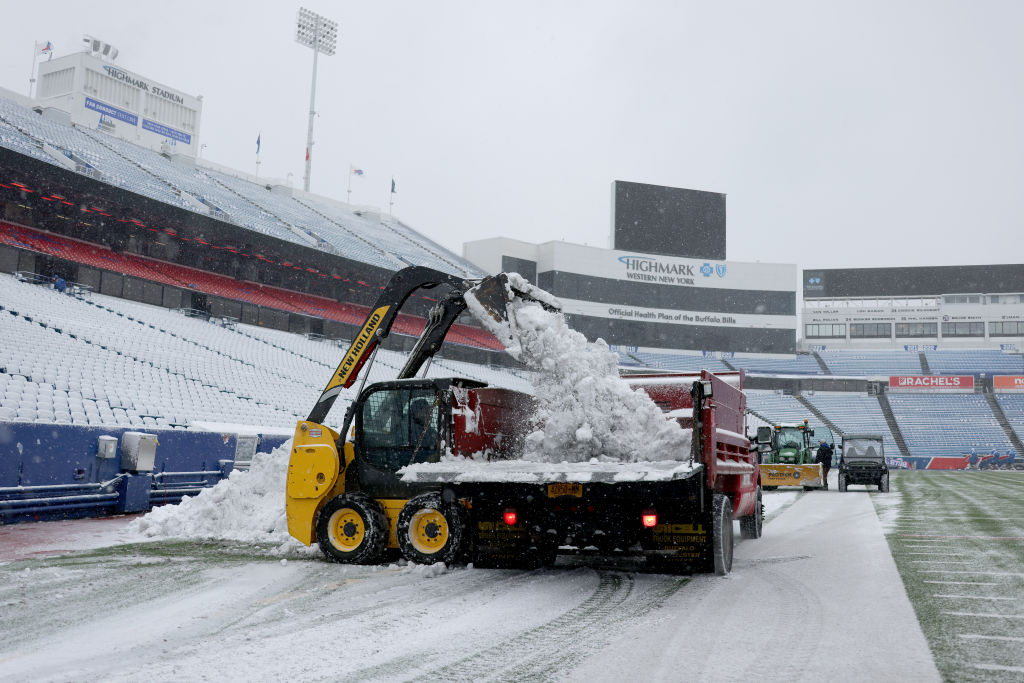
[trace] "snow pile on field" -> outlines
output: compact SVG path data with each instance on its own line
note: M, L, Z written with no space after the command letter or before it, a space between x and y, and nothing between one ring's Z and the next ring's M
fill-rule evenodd
M593 458L622 462L689 459L689 437L676 421L667 418L658 406L642 391L635 391L617 374L618 358L601 339L591 344L581 333L570 329L561 313L546 310L538 303L516 298L511 289L538 291L517 274L509 274L509 325L495 321L469 293L466 298L470 309L506 347L511 355L536 371L534 386L540 409L537 416L538 428L528 435L524 459L545 462L585 462ZM549 304L553 298L549 294L540 292Z
M186 497L180 504L157 507L127 526L126 534L137 538L164 539L226 540L275 545L275 554L301 555L307 553L309 549L288 535L285 505L285 488L291 440L269 453L258 453L254 456L249 471L232 471L228 478L192 497Z

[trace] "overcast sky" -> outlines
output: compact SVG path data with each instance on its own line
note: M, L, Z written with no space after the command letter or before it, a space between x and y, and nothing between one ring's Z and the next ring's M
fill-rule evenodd
M338 54L320 58L312 191L344 200L350 162L366 172L352 181L352 202L387 206L392 176L396 180L395 215L458 253L465 241L501 235L538 243L554 239L609 247L611 182L618 179L727 193L729 260L796 263L802 267L1019 263L1024 259L1024 39L1024 2L644 2L306 1L305 6L340 22ZM313 52L295 43L296 2L191 1L102 4L53 0L43 3L6 3L0 28L0 86L27 94L34 40L52 40L58 56L77 51L86 32L118 47L118 65L205 100L200 137L204 158L250 172L255 171L255 140L262 134L261 175L302 181Z

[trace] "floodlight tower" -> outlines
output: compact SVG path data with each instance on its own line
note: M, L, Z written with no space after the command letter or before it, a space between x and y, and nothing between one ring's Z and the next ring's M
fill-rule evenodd
M319 52L329 56L334 56L337 42L338 24L310 10L300 7L298 12L296 42L311 48L314 54L311 91L304 180L304 190L308 192L310 188L311 167L315 110L315 97L317 77L317 61Z

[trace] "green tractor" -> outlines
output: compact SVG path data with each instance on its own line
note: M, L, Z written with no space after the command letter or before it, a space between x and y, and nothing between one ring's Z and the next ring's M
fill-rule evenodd
M816 462L816 453L818 440L814 439L815 429L808 426L808 420L804 419L803 423L777 423L774 427L764 426L758 428L757 441L761 455L760 473L762 488L766 490L772 490L782 486L802 486L806 491L826 486L821 464ZM819 427L818 432L825 432L820 437L831 444L832 438L831 431L826 427Z

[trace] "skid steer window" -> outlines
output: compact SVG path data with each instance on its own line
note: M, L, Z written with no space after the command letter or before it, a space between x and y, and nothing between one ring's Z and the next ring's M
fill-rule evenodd
M439 458L439 436L440 414L438 396L433 389L389 389L372 393L362 405L361 426L363 454L367 461L376 466L393 471L415 462L436 462Z

